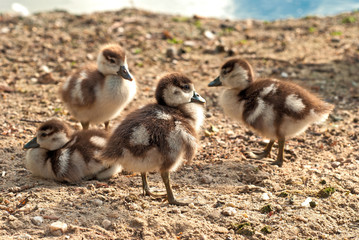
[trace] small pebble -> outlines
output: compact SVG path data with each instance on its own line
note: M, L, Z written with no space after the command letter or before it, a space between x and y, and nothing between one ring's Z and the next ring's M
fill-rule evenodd
M331 165L333 168L337 168L342 164L339 162L332 162Z
M17 218L15 216L11 215L9 215L8 220L11 221L17 220Z
M36 216L32 218L31 217L31 222L35 225L40 226L43 222L44 220L42 216Z
M269 193L263 193L262 195L262 199L265 200L269 200L270 198L268 194Z
M226 49L224 45L217 45L215 49L215 53L222 53L226 51Z
M305 201L301 203L301 206L306 207L310 207L310 202L312 202L312 200L309 196Z
M59 221L56 221L51 224L49 228L50 228L50 231L53 235L58 236L59 236L66 232L68 228L67 224Z
M49 73L50 71L51 70L47 67L49 66L43 65L40 67L40 70L44 72L45 73Z
M234 135L234 132L231 130L229 130L225 133L228 135Z
M99 199L96 199L92 201L94 205L95 204L96 206L100 206L103 205L103 201Z
M16 239L32 239L31 235L27 234L23 234L25 235L21 235L14 238Z
M284 72L282 72L281 75L281 77L286 78L288 78L288 73Z
M184 41L183 45L187 47L193 47L197 44L193 41L192 41L186 40L188 41Z
M233 208L237 206L232 202L230 202L228 203L227 204L228 207L233 207Z
M188 206L189 208L194 209L195 207L194 203L189 203Z
M94 55L89 53L86 55L86 58L91 61L94 60Z
M331 42L335 43L339 43L340 42L340 38L336 37L333 37L331 40Z
M141 210L141 207L138 205L134 203L129 203L128 205L128 209L132 211L139 210Z
M204 32L205 37L212 40L213 38L214 40L215 36L211 31L207 30Z
M225 207L227 208L223 209L222 214L225 216L234 216L237 212L235 208L231 207Z
M107 228L111 227L112 223L110 220L106 219L104 220L103 220L102 225L105 229L109 229Z
M169 48L166 50L166 57L172 59L176 56L175 55L176 49L173 47Z
M213 177L209 175L204 175L199 179L200 181L200 183L205 184L211 184L209 183L213 182Z
M207 240L208 239L206 235L205 234L201 234L199 238L201 240Z

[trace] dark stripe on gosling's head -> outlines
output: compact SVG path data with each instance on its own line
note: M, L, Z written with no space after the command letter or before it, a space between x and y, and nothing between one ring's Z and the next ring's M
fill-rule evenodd
M45 122L46 123L41 124L38 130L38 131L47 132L49 133L46 135L50 135L56 132L65 132L68 137L70 135L71 131L70 127L66 123L61 121L57 119L51 119Z
M248 78L249 82L253 82L254 80L254 73L252 67L249 62L244 59L238 58L232 58L227 61L222 65L221 70L222 73L226 74L234 70L235 66L236 65L237 65L242 68L248 72Z
M175 72L166 75L160 79L156 89L155 96L158 104L162 105L166 105L163 94L164 94L164 90L170 85L177 86L175 87L183 88L185 85L192 84L192 81L187 77L184 74Z
M101 50L103 55L107 60L114 59L121 59L122 62L126 61L125 60L125 52L123 48L120 45L116 44L110 44L103 46Z

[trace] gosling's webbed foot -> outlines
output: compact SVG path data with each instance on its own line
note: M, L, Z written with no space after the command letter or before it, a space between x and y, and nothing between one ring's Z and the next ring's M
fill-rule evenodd
M178 201L176 200L172 191L172 189L170 185L170 181L169 172L162 172L161 175L162 178L166 188L167 195L167 199L169 203L170 204L180 206L186 206L190 203Z
M276 165L280 167L282 167L283 163L283 158L282 160L278 160L277 158L277 160L272 162L271 165Z
M253 151L255 152L249 151L245 152L245 155L250 158L255 159L262 159L268 157L270 157L270 152L274 143L274 140L270 140L266 147L263 151Z
M181 206L185 206L189 205L190 202L179 201L174 198L170 199L172 198L167 198L167 199L169 203L169 204L174 205Z
M141 172L141 176L143 185L143 192L144 196L151 196L155 198L161 198L167 196L167 194L165 193L155 193L151 192L150 188L148 184L147 178L147 174L148 173L144 172L142 174Z
M268 157L270 157L270 153L263 151L247 151L243 153L245 154L245 156L252 159L262 159Z
M165 193L154 193L149 189L145 189L144 191L144 195L146 196L150 196L156 198L162 198L167 196L168 195L164 192Z

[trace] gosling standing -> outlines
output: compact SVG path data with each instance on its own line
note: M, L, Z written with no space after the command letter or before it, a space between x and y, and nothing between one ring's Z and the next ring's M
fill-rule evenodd
M89 65L78 71L67 79L60 89L60 95L64 103L70 112L77 120L81 122L83 129L88 129L90 123L95 124L105 122L105 129L108 129L109 121L117 117L130 101L134 98L136 91L136 84L134 79L128 69L125 51L122 47L116 44L109 44L102 47L98 55L97 62L97 66Z
M249 153L250 157L259 159L269 156L272 147L275 140L278 140L279 148L277 158L272 164L282 166L284 157L283 154L285 142L287 138L295 136L305 131L310 124L320 122L325 120L333 109L333 105L324 102L308 91L301 87L293 83L268 78L260 79L255 79L251 65L246 60L234 58L225 62L221 68L220 75L213 81L209 83L209 87L220 86L226 87L219 98L219 103L222 107L227 115L238 120L257 133L265 137L271 139L263 152L253 153Z
M159 171L165 185L167 194L167 198L170 204L181 205L188 204L176 200L173 194L170 184L170 171L175 171L182 163L184 159L190 162L196 153L197 145L197 133L203 124L204 118L204 106L205 101L195 90L193 84L190 79L179 73L172 73L163 77L159 82L155 92L157 103L147 105L129 114L125 119L114 131L101 155L101 159L108 165L119 164L126 170L137 172L141 172L143 186L143 190L146 195L156 195L151 193L147 181L147 172L154 171Z

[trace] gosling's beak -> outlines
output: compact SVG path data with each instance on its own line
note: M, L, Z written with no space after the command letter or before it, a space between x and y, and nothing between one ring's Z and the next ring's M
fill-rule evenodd
M209 87L220 86L222 86L222 82L220 81L220 77L218 76L217 78L208 84Z
M197 93L198 92L193 91L193 95L191 99L191 102L206 103L206 100Z
M23 148L25 149L36 148L41 146L37 143L37 137L34 137L33 139L26 144L25 144Z
M128 69L127 66L123 66L125 65L121 66L120 65L120 70L116 73L119 75L123 78L128 80L131 81L133 80L133 78Z

